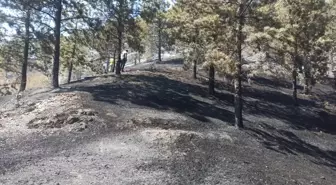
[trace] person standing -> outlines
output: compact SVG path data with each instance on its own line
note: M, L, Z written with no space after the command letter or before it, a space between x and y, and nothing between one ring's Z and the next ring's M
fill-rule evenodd
M112 57L109 61L110 65L109 63L110 67L110 71L113 72L114 72L115 64L114 65L114 60Z
M126 66L127 58L128 50L126 50L122 52L122 56L121 57L122 59L121 64L121 68L122 72L124 72L125 64Z

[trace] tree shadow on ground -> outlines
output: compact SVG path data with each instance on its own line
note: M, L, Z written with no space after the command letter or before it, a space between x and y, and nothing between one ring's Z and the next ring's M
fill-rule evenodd
M336 104L336 95L335 88L330 85L320 84L316 84L313 89L311 94L318 98L321 101L325 101L329 103Z
M283 92L277 91L276 90L262 89L257 88L245 87L243 91L243 96L245 97L249 97L267 102L275 104L288 106L292 106L294 105L294 101L292 96ZM302 108L302 106L307 107L307 106L311 107L315 107L316 105L316 103L314 101L305 99L298 98L298 103Z
M255 83L255 84L268 87L277 89L281 88L288 89L292 88L292 83L288 81L279 79L272 77L254 77L250 79ZM298 89L301 90L304 88L298 84Z
M293 99L291 95L277 90L266 89L260 88L253 86L246 86L243 88L244 108L244 112L254 115L259 115L268 117L273 119L277 119L283 121L291 127L300 130L321 131L332 134L336 134L336 115L323 111L315 101L311 100L304 99L298 98L299 107L293 106ZM232 88L231 84L227 84L223 82L217 81L217 89L220 91L232 92ZM324 93L324 97L329 97L329 100L332 96L332 94L325 95ZM202 84L206 85L207 81L203 79Z
M269 84L272 89L268 88L262 88L253 85L249 86L245 85L243 88L244 108L244 113L248 113L254 115L259 115L268 117L273 119L277 119L282 121L289 125L291 128L300 130L321 131L332 134L336 134L336 115L323 110L323 108L315 101L307 99L298 98L299 107L294 106L292 95L273 88L270 81L263 81L265 85ZM232 92L233 90L232 84L228 84L218 80L216 83L216 87L219 91ZM334 93L326 92L328 93L319 94L327 101L333 103L332 99L336 97ZM207 85L208 81L205 79L201 79L201 85ZM281 86L281 83L287 83L285 82L274 82Z
M177 65L181 65L185 62L184 61L182 58L172 58L174 59L170 59L162 61L157 61L157 64L170 64Z
M334 104L336 107L336 92L333 93L329 94L328 94L324 96L326 101L328 101L330 103Z
M234 91L234 87L233 84L229 83L225 83L225 82L219 80L215 80L215 86L216 90L222 90L230 92L233 92ZM198 81L199 81L201 85L206 86L210 85L209 84L209 81L207 77L202 76L198 76Z
M335 115L323 110L319 107L312 101L308 100L299 99L300 106L298 107L292 105L292 100L291 96L275 91L264 91L256 89L245 89L246 96L256 98L256 101L244 101L245 111L246 113L265 116L273 119L277 119L282 121L290 126L291 128L299 130L322 131L331 134L336 134L336 115Z
M226 109L233 107L233 96L227 91L217 91L215 97L215 105L209 102L208 89L202 86L180 82L166 77L162 75L126 75L119 79L125 82L119 83L102 84L91 87L80 87L70 89L84 91L91 93L96 101L106 102L116 104L120 100L128 101L136 105L143 106L160 110L170 110L187 115L202 122L209 122L207 117L219 119L232 125L234 122L234 114ZM277 119L284 122L294 129L316 131L321 131L332 134L336 134L336 116L323 111L311 100L299 99L300 108L293 106L293 101L290 95L274 90L269 90L247 87L244 90L244 112L249 114L265 116L273 119ZM255 100L248 99L253 97Z
M318 147L308 143L298 137L298 136L291 132L273 127L268 124L261 124L262 129L256 128L247 128L250 135L258 139L266 148L285 155L289 154L294 155L303 154L312 157L313 159L312 161L316 164L328 166L332 168L336 169L336 151L323 150Z
M270 85L268 86L275 90L268 89L252 86L246 85L248 84L243 84L243 88L242 93L243 91L243 97L249 97L265 101L276 104L280 104L290 106L294 105L293 97L291 95L283 93L275 89L276 85L272 86ZM234 88L233 84L224 82L219 80L216 80L215 84L215 88L221 91L234 92ZM307 106L315 106L315 102L314 101L298 98L298 102L300 105ZM201 79L200 80L202 85L207 86L208 84L208 80L203 78Z
M218 92L221 102L228 107L221 106L208 102L207 88L197 85L185 83L162 76L155 75L151 76L145 75L123 75L121 79L122 83L116 83L104 84L88 87L77 87L70 90L90 92L96 101L105 102L112 104L118 104L120 100L131 102L136 105L161 110L170 110L181 113L203 122L209 122L208 118L215 118L226 122L232 125L234 121L233 113L225 109L233 107L233 99L231 94L227 93ZM256 89L248 89L244 91L246 97L254 97L259 102L245 101L245 113L249 113L281 120L297 130L322 130L328 133L336 133L335 123L336 117L328 114L329 118L325 119L323 115L319 117L318 115L319 108L315 106L314 102L306 100L299 100L302 106L298 108L292 106L292 100L290 95L284 94L277 91L268 91ZM313 145L306 142L291 132L270 126L273 123L269 123L269 125L265 125L266 129L253 128L247 127L248 132L254 137L259 139L266 148L285 154L297 155L298 154L307 155L313 158L315 163L332 167L336 167L335 151L325 151ZM177 163L170 167L174 169L180 163ZM195 94L198 98L191 96ZM195 166L188 164L184 166ZM202 175L196 174L194 177ZM165 161L162 165L166 164Z
M252 80L252 84L275 89L281 89L279 88L288 89L292 89L292 83L288 81L280 79L273 77L252 77L251 80ZM228 78L232 80L232 83L228 83L224 76L218 76L220 77L216 77L215 82L216 80L216 88L225 90L232 91L234 90L233 81L234 80L233 77ZM202 78L202 83L203 85L207 85L208 83L208 77L206 76L201 76ZM243 86L244 84L247 85L248 83L248 78L245 76L243 76L242 78ZM298 90L303 90L303 86L299 85L298 86Z
M127 101L139 106L143 106L159 110L170 110L181 113L203 122L208 120L207 117L218 119L228 123L231 126L234 122L234 116L232 112L220 107L218 107L208 102L208 98L207 89L201 86L189 84L173 80L163 76L130 75L124 74L121 80L124 82L118 83L101 84L95 86L77 87L66 90L67 91L83 91L91 93L95 101L99 101L114 104L118 104L119 100ZM233 98L231 94L218 93L221 99L220 102L224 104L233 104ZM199 97L196 100L192 95Z

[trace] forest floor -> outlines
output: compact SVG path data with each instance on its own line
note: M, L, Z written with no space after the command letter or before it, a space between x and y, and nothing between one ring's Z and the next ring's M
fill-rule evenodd
M234 120L232 86L218 83L216 96L208 97L205 80L193 80L188 72L183 71L178 64L143 64L128 69L126 73L119 77L113 75L94 77L67 85L55 90L44 89L30 90L19 96L10 96L0 97L0 184L7 185L42 185L137 184L182 184L265 185L301 184L334 185L336 181L336 93L331 87L324 85L316 85L312 96L300 96L300 108L293 107L288 82L275 81L265 78L257 78L251 86L244 83L244 130L238 130L233 126Z

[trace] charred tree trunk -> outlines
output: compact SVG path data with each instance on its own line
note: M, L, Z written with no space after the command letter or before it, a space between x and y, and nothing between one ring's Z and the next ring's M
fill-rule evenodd
M241 14L245 13L243 12L244 8L244 3L241 3L239 9L238 13L239 15L239 21L237 39L237 44L238 60L236 64L236 71L234 87L235 89L234 101L235 109L235 126L238 128L243 128L243 123L242 108L243 110L242 101L242 81L241 77L242 65L242 53L243 35L242 31L244 24L244 16Z
M161 57L162 51L162 21L163 20L159 19L158 32L158 61L161 62L162 60L162 55Z
M295 67L293 71L292 70L293 83L292 81L293 85L293 97L294 105L297 106L298 106L297 90L297 71Z
M19 92L23 91L26 89L27 81L27 76L28 58L29 53L30 31L29 32L30 24L30 12L29 8L26 12L25 27L25 38L24 55L24 59L22 64L21 77L21 82Z
M215 69L213 64L211 64L209 70L209 95L214 95L215 93Z
M116 74L119 75L121 74L121 70L122 68L121 64L122 56L121 57L122 53L122 47L123 37L122 39L123 35L123 24L121 18L118 21L118 48L117 46L118 53L117 51L118 55L118 59L116 63ZM122 4L119 5L122 7Z
M158 46L159 44L158 49L158 61L161 62L162 60L161 51L162 53L161 49L162 51L162 45L161 41L162 43L161 38L161 33L159 30L159 42Z
M118 59L116 63L116 74L119 75L121 74L121 61L122 57L121 59L122 51L122 32L120 31L118 31Z
M197 79L197 62L195 59L193 62L193 78L196 79Z
M193 60L193 78L196 79L197 79L197 59L199 58L199 54L197 46L199 45L198 39L199 35L199 30L196 26L195 32L196 34L193 38L193 42L195 45L193 49L195 59L194 57ZM215 40L217 39L215 38L214 38Z
M313 59L309 57L307 53L309 52L305 52L303 58L304 62L303 60L303 67L304 67L302 71L304 75L304 91L303 93L307 95L310 94L311 84L312 86L311 80L311 76L310 69L311 71L310 64L310 60Z
M74 62L70 61L68 69L68 77L67 82L68 84L71 83L72 75L73 67L73 63Z
M138 57L140 57L140 52L137 52L137 53L134 58L135 58L134 61L135 59L134 64L137 65L138 61Z
M70 83L72 78L73 64L73 60L75 56L76 52L76 42L73 47L73 48L70 61L69 60L68 72L68 76L67 83Z
M295 41L294 55L293 58L293 69L292 73L293 83L292 81L293 85L293 97L294 105L297 106L298 106L297 89L298 89L297 84L297 77L298 75L297 68L299 61L298 51L297 46L297 41Z
M59 86L59 74L60 56L60 45L61 29L61 25L62 7L62 0L57 0L56 3L56 7L55 20L54 18L55 24L55 28L54 32L55 38L55 42L54 59L52 73L52 85L54 88L58 88Z
M118 59L116 63L116 73L117 75L121 75L121 69L122 65L121 67L122 51L123 41L124 23L124 12L122 10L124 9L124 0L121 0L119 4L119 9L121 12L118 13L117 18L117 25L118 25L117 29L118 45L117 47Z
M108 57L108 59L106 61L106 69L105 73L108 74L109 73L110 63L110 57Z
M305 81L304 88L304 94L308 95L309 94L310 94L311 87L310 76L308 72L305 72L305 76L304 83Z
M112 72L115 72L116 62L116 52L118 51L114 50L113 57L113 65Z
M336 67L334 61L334 49L330 51L330 60L333 65L332 67L333 71L332 70L334 77L334 86L336 89Z

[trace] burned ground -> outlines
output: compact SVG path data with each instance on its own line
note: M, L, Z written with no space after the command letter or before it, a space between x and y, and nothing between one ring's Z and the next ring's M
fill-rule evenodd
M69 126L51 129L29 128L25 125L34 118L34 114L43 114L52 110L48 109L27 113L23 110L20 120L16 114L21 108L3 111L7 116L1 120L1 162L1 184L165 184L277 184L320 184L331 185L335 183L336 157L336 121L335 110L325 108L326 100L331 108L333 93L327 85L319 85L313 91L316 98L300 96L300 107L293 107L288 82L274 82L264 79L255 79L252 85L244 84L244 114L245 130L234 129L233 98L229 84L219 83L215 97L208 97L207 88L202 80L192 80L187 72L174 69L179 65L174 63L173 70L166 68L168 64L149 64L132 69L120 77L112 75L101 77L93 77L64 86L58 90L41 92L38 100L33 96L24 98L22 107L32 101L44 101L49 97L79 95L80 106L67 109L55 105L52 111L71 112L80 109L88 109L97 111L96 118L87 121L88 127L80 131L75 131ZM20 134L10 135L20 127ZM12 123L20 126L10 127ZM64 103L63 107L71 106Z

